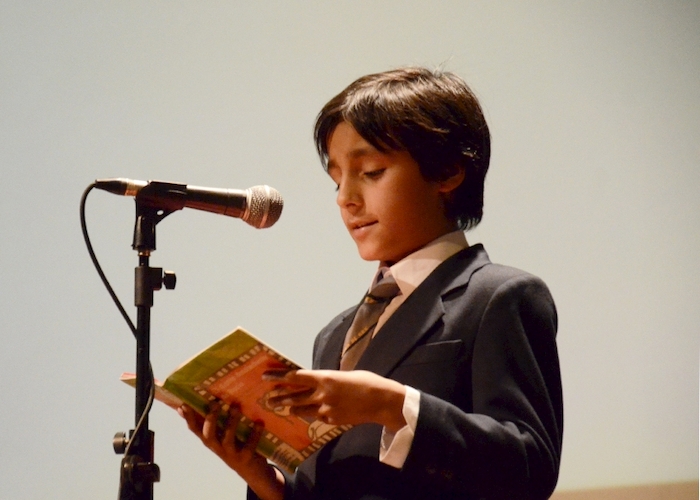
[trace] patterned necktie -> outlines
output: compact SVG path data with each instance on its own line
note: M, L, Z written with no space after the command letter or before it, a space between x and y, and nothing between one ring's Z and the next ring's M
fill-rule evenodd
M346 335L340 365L341 370L353 370L370 341L379 318L389 303L400 291L388 268L382 268L379 273L379 278L376 283L365 296Z

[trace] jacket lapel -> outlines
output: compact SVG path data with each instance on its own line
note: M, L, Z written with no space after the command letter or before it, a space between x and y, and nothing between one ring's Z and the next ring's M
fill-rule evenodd
M315 347L315 353L313 367L315 369L339 369L340 365L340 359L346 333L351 325L359 305L349 309L336 318L333 323L328 325L320 334Z
M445 312L442 298L453 290L467 285L472 274L477 270L490 262L482 245L475 245L459 252L445 261L433 271L392 315L370 343L355 369L372 371L383 376L388 376L441 317ZM333 336L340 339L340 348L333 350L335 355L339 357L344 335L352 320L351 315L346 327L343 322L344 332Z

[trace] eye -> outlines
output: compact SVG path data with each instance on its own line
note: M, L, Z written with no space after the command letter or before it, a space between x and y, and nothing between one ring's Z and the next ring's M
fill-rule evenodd
M364 173L363 175L371 179L375 179L380 177L385 171L387 169L383 168L378 169L365 172Z

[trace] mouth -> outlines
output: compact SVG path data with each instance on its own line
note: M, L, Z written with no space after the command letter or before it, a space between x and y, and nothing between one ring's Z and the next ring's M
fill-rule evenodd
M347 225L349 231L353 238L360 238L373 226L377 224L377 220L372 220L368 221L356 221L352 222Z
M370 226L377 223L377 221L369 221L367 222L356 222L352 224L350 224L350 229L352 230L361 229L364 227Z

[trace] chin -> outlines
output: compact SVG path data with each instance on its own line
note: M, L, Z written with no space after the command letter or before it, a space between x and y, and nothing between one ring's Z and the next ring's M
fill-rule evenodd
M375 261L389 265L391 265L397 262L401 259L391 255L384 251L379 251L376 249L363 249L358 246L358 251L359 255L363 260L368 261Z
M358 254L363 260L368 261L382 261L382 252L378 252L375 248L367 248L360 245L357 245Z

